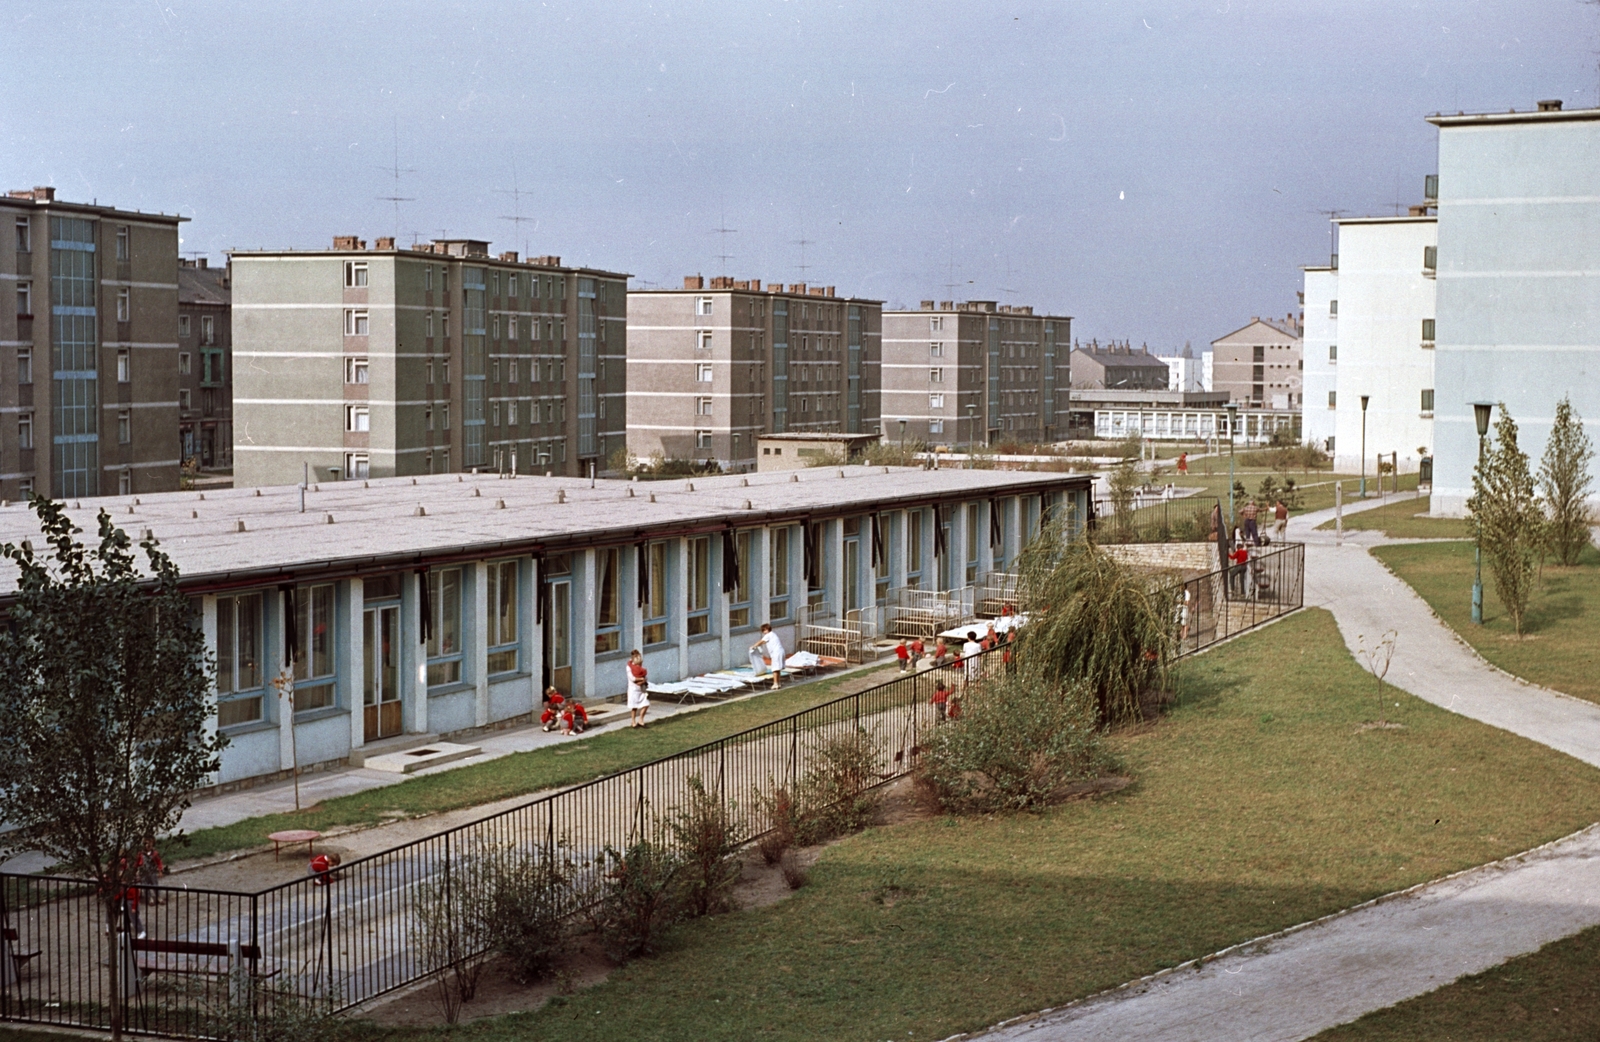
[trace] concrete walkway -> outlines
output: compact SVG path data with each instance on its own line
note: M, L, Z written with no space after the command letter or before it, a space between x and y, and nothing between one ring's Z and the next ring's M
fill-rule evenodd
M1130 1039L1153 1042L1298 1040L1488 968L1600 923L1600 825L1527 853L1439 880L1229 950L1203 964L1161 973L1067 1007L1018 1019L977 1037L994 1042L1094 1042ZM1600 767L1600 706L1518 681L1488 664L1432 614L1425 602L1366 551L1391 541L1378 532L1347 532L1342 546L1335 546L1335 533L1314 531L1334 514L1330 509L1292 519L1288 535L1307 544L1306 605L1330 609L1353 655L1363 634L1370 645L1390 629L1397 635L1387 681L1433 704L1523 736ZM1383 505L1373 501L1345 506L1348 513Z

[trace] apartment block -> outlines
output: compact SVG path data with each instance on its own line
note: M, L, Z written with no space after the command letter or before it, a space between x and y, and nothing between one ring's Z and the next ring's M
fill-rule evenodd
M1593 436L1600 417L1600 341L1595 332L1600 312L1600 133L1600 109L1564 110L1559 100L1539 101L1535 110L1432 116L1428 121L1438 128L1438 171L1426 195L1437 202L1437 247L1410 260L1413 268L1436 278L1434 513L1460 515L1470 494L1478 447L1473 403L1502 401L1519 424L1519 447L1536 462L1543 454L1559 400L1567 396Z
M228 470L232 465L232 394L231 281L228 267L211 268L206 258L180 261L178 272L178 395L180 456L186 469L193 471Z
M1365 451L1365 473L1376 473L1378 455L1394 454L1401 472L1415 472L1434 442L1435 278L1423 265L1437 243L1437 219L1419 205L1410 216L1353 218L1339 220L1340 261L1338 288L1335 397L1330 400L1335 421L1334 460L1339 473L1362 473Z
M0 201L0 290L15 307L0 306L0 499L19 499L32 492L61 499L170 490L178 488L178 404L177 313L178 225L185 218L59 201L51 187L8 192Z
M1301 408L1303 359L1300 322L1292 314L1279 321L1253 317L1250 323L1213 342L1213 391L1226 391L1233 402L1259 408L1297 411Z
M1075 345L1070 356L1072 387L1077 390L1168 391L1171 372L1164 360L1149 353L1146 348L1135 350L1126 342L1102 346L1096 341L1086 346Z
M631 290L627 298L628 348L628 451L636 456L713 461L726 470L743 471L755 468L758 435L774 433L874 433L880 427L880 363L883 313L881 301L839 297L832 286L785 285L698 275L685 277L682 289Z
M1071 317L1035 313L1031 306L1000 305L993 301L924 301L918 310L889 311L884 313L884 430L888 437L898 437L902 421L907 435L918 440L992 444L1003 441L1040 442L1056 440L1064 431L1064 422L1058 422L1058 388L1063 389L1059 409L1065 414Z
M234 358L234 464L236 485L270 485L312 480L357 479L479 470L580 475L604 468L609 455L624 446L626 423L626 278L624 273L562 266L557 255L520 260L516 251L490 256L488 241L455 238L399 248L391 237L376 238L373 247L353 236L338 236L330 250L236 251L232 256Z
M1303 288L1300 296L1303 312L1302 437L1327 452L1335 451L1337 444L1339 305L1339 270L1334 264L1303 266Z

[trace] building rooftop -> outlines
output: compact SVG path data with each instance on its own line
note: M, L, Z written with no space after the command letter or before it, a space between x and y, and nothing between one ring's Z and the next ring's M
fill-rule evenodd
M181 260L178 272L179 305L196 305L227 306L231 299L227 268L210 268L203 261L197 264Z
M629 294L673 294L723 292L737 292L812 298L842 299L860 303L883 303L876 298L842 297L838 295L834 286L817 286L804 283L785 284L778 282L763 283L760 279L737 279L727 276L719 276L708 279L700 275L684 276L682 288L662 287L632 287Z
M1072 354L1085 356L1103 365L1128 366L1167 369L1166 363L1143 348L1135 350L1130 347L1080 347L1073 348Z
M763 474L715 476L653 482L576 478L455 474L314 484L305 493L302 514L300 485L109 497L69 503L68 515L92 540L100 509L137 542L150 531L178 566L188 588L207 590L326 579L447 561L605 545L627 545L644 539L894 508L901 504L951 502L976 497L1060 490L1088 484L1090 475L845 466ZM34 513L24 502L0 505L0 544L31 540L39 552L45 550ZM0 561L0 601L16 591L17 569L10 561Z
M922 300L918 309L886 309L885 314L918 314L926 312L947 312L997 314L1027 317L1040 317L1056 319L1068 319L1073 316L1052 314L1041 310L1036 314L1033 306L1002 304L990 300L946 301Z
M36 186L30 189L9 190L0 198L0 202L16 205L28 205L46 207L57 210L75 211L95 215L120 215L175 224L190 221L187 217L157 212L146 213L137 210L129 211L110 206L102 206L97 203L86 204L57 200L55 195L56 189L51 186Z
M1537 101L1537 109L1518 112L1514 107L1506 112L1467 113L1460 111L1453 116L1439 112L1427 118L1427 122L1439 127L1449 127L1494 124L1571 122L1600 120L1600 108L1564 110L1562 101L1558 99Z
M521 260L518 251L503 251L496 255L489 254L490 241L463 239L437 239L427 243L414 243L410 246L398 246L394 237L376 236L370 249L367 241L355 236L333 236L333 245L330 249L268 248L262 247L254 249L233 248L227 251L230 257L321 256L343 256L351 253L421 255L437 256L488 263L516 264L523 267L558 269L618 278L630 278L632 274L580 266L562 266L560 255L540 255Z

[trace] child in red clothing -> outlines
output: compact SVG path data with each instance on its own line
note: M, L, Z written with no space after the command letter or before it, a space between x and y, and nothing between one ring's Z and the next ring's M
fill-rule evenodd
M588 728L588 716L586 711L580 703L574 701L569 703L561 716L564 726L563 735L575 735L580 734Z
M934 691L931 698L931 702L935 707L940 723L948 718L950 694L947 683L944 679L940 678L936 682Z
M308 872L312 877L313 885L326 885L340 878L335 870L341 863L340 855L331 853L322 853L311 858L308 867Z
M540 720L543 731L548 732L555 730L561 720L562 709L565 699L554 686L546 688L543 698L543 710L540 716Z
M895 648L895 654L899 663L900 672L906 672L911 666L911 654L906 640L902 637Z

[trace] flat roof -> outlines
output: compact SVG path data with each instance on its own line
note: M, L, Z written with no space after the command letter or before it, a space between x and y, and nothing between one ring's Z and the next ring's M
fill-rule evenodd
M597 275L611 278L628 279L633 275L629 273L581 266L540 263L537 258L509 260L486 254L446 254L424 249L397 246L389 249L366 248L354 249L310 248L255 249L231 248L224 251L230 258L237 260L265 259L282 257L297 258L332 257L346 259L376 255L383 256L403 256L408 258L442 262L449 261L473 265L478 264Z
M1600 108L1567 110L1563 109L1518 112L1514 109L1501 113L1471 113L1459 112L1453 116L1439 113L1426 117L1426 121L1441 128L1480 125L1523 123L1539 123L1572 122L1600 120Z
M1341 225L1348 224L1356 225L1369 224L1430 223L1436 223L1439 218L1435 215L1405 215L1403 216L1376 216L1341 218L1334 222Z
M456 474L322 483L308 488L301 514L299 485L106 497L69 502L67 513L92 541L101 509L137 543L148 528L181 571L185 587L198 591L315 581L494 556L563 551L598 545L629 545L645 539L829 517L999 495L1024 494L1088 487L1091 475L845 465L776 472L653 481L579 478ZM25 502L0 506L0 544L32 540L38 554L46 550L34 514ZM18 571L10 561L0 561L0 602L15 592Z
M881 435L870 433L824 432L782 432L756 435L758 441L854 441L863 439L876 441L880 439Z

